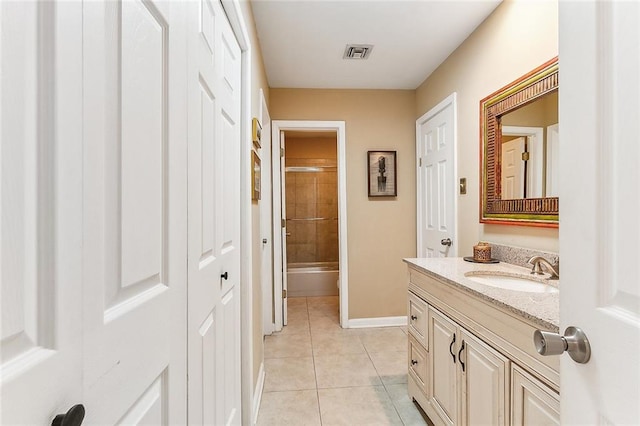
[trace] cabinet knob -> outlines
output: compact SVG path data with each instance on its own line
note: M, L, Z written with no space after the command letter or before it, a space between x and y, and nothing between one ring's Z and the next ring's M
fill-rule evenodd
M413 315L410 315L412 316L410 317L412 321L413 321L417 320L417 316Z
M81 425L85 415L85 409L82 404L78 404L73 406L64 414L60 414L56 415L51 424L53 426L77 426Z
M565 330L564 335L540 330L535 331L533 337L535 347L539 354L546 356L559 355L566 351L575 362L583 364L588 362L590 358L590 345L585 333L579 328L571 326Z
M223 272L225 273L221 274L221 278L225 280L228 280L228 272Z
M417 360L413 360L412 358L411 363L413 365L419 364L418 363L418 361Z

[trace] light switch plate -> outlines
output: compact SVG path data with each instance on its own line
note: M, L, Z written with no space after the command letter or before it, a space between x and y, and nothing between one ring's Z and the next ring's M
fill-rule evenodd
M466 184L466 178L460 178L459 189L459 193L462 195L466 194L467 185Z

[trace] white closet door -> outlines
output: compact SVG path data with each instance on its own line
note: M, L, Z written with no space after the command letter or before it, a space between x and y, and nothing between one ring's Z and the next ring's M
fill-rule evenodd
M186 41L180 3L149 0L87 2L83 4L84 44L84 280L83 284L84 372L84 399L88 424L183 424L186 420L186 364L184 331L186 327L186 150L185 139L186 111L182 97L186 90L184 73Z
M188 73L189 146L188 150L189 174L188 196L189 224L188 262L189 276L188 349L189 395L189 424L239 424L241 419L240 400L240 222L240 115L241 52L221 5L218 0L204 0L190 3L188 15L189 28L188 41L189 60Z
M82 70L82 4L74 2L0 2L0 99L1 105L0 184L0 293L1 309L0 376L0 424L50 424L55 414L65 412L73 405L81 402L81 294L82 148L81 144Z

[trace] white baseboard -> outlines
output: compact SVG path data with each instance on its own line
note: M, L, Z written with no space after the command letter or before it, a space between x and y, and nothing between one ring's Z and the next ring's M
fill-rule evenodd
M361 328L384 327L388 327L407 326L407 316L398 316L396 317L386 317L368 318L364 318L350 319L348 322L348 328Z
M253 398L252 425L256 425L260 407L261 399L264 387L265 378L264 361L260 366L258 377L258 379L254 393Z

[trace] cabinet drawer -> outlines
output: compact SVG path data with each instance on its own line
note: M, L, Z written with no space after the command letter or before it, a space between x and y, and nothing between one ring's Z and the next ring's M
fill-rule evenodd
M424 348L428 348L428 334L427 330L428 318L427 314L428 310L427 303L423 300L411 292L408 292L408 330Z
M409 341L408 354L408 364L409 376L414 379L415 382L426 397L427 395L427 386L428 380L427 371L428 365L427 358L428 354L424 347L410 334L408 341Z
M559 394L548 387L538 379L512 363L511 376L512 376L511 385L511 425L560 425L560 409Z

